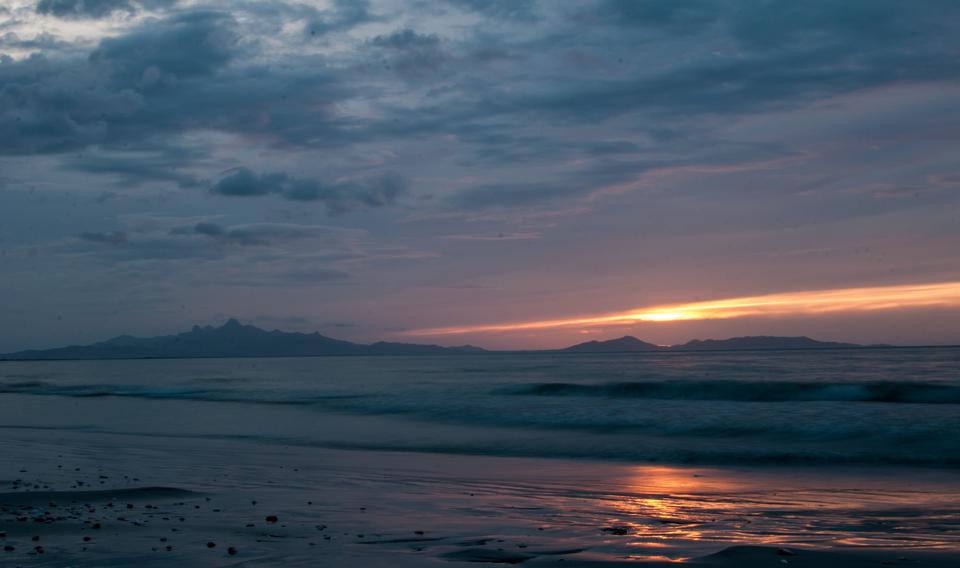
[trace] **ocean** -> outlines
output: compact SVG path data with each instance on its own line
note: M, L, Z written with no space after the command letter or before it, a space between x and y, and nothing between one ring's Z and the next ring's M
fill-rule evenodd
M709 464L800 464L955 468L960 465L960 348L913 348L837 350L605 354L524 353L418 357L353 357L25 362L0 362L0 394L7 402L0 426L169 437L226 438L295 446L464 454L595 459L637 463Z

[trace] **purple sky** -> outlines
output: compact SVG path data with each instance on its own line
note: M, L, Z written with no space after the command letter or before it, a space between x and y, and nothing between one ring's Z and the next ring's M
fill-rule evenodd
M420 337L411 331L591 316L645 307L818 290L960 281L960 3L949 1L604 0L591 2L503 0L274 2L198 0L13 0L0 7L0 317L0 352L98 340L123 333L155 336L234 317L262 327L319 332L360 342L383 339L506 347L550 347L630 333L657 344L736 335L810 335L820 339L911 344L960 342L960 307L951 297L936 305L750 315L727 318Z

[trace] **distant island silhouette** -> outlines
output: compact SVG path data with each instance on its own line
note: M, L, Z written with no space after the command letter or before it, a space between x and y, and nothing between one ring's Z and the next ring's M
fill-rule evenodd
M28 350L0 355L0 360L79 360L167 358L269 357L439 355L452 355L513 352L509 351L493 351L469 345L446 347L440 345L387 342L364 344L341 340L314 333L285 332L277 330L269 331L231 319L221 326L194 326L190 331L172 335L144 338L122 335L102 342L40 350ZM751 336L722 339L692 340L686 343L670 346L659 346L628 335L616 339L585 342L562 349L540 350L545 353L605 353L746 350L825 349L876 347L892 347L888 345L867 346L851 343L817 341L808 337Z
M588 353L635 352L664 351L704 351L727 350L766 350L860 348L869 346L851 343L818 341L804 336L791 337L771 336L748 336L723 339L692 340L686 343L669 346L661 346L645 342L632 336L624 336L620 338L604 341L591 341L575 345L562 350L566 352ZM892 347L888 345L874 345L871 347Z

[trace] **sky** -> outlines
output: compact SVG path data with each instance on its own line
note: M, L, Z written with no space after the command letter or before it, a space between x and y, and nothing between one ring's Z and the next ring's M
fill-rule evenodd
M160 335L235 318L262 328L319 332L354 341L394 340L509 348L551 347L630 334L660 344L743 335L806 335L825 340L906 344L960 344L960 21L960 4L952 0L865 0L784 2L761 0L441 0L431 1L7 0L0 10L0 352L97 341L120 334Z

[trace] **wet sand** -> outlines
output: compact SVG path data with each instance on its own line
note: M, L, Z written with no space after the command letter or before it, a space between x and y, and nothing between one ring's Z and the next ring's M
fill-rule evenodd
M267 445L241 441L139 436L7 427L0 448L0 564L7 566L442 566L496 564L547 566L675 565L678 560L692 566L957 566L960 562L960 487L953 472L905 470L876 475L850 470L702 468L613 464L586 461L354 451Z

